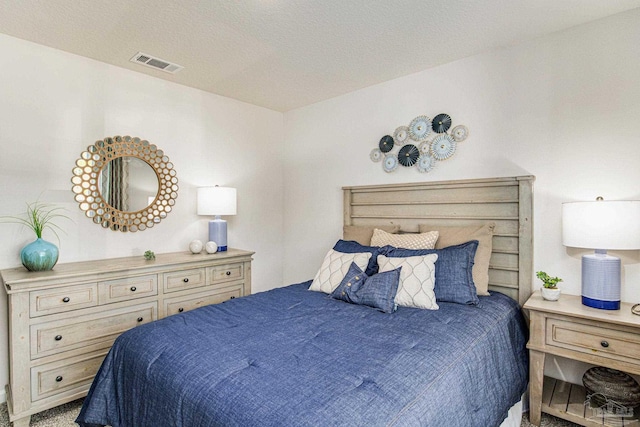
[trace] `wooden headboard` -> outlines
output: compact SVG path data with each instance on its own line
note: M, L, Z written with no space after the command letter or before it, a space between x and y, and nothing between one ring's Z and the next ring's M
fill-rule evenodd
M435 226L468 226L496 222L489 272L489 289L504 293L517 300L522 306L532 292L533 268L533 199L532 186L535 178L531 176L497 178L366 186L343 187L344 199L344 225L400 225L401 231L417 232L420 223L428 223Z

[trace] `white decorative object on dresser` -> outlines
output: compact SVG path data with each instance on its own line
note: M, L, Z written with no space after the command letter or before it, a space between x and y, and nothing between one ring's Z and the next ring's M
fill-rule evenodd
M56 265L55 270L42 272L29 272L22 267L0 271L0 281L8 295L9 317L10 384L6 386L9 415L14 427L28 426L31 415L86 395L92 380L113 342L119 334L135 326L181 312L251 294L251 263L253 252L230 249L213 254L170 253L157 255L154 261L145 260L143 256L61 264Z

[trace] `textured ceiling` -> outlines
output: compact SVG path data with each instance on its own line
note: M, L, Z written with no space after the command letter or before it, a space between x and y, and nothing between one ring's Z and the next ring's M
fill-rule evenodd
M0 5L0 32L16 37L217 94L280 111L286 111L502 46L511 45L640 6L640 0L110 0L1 0ZM173 75L128 62L139 51L182 65L185 69Z

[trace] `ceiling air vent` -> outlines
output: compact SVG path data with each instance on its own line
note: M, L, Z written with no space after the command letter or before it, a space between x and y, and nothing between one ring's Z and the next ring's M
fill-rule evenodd
M140 52L139 52L131 58L130 61L136 63L152 68L163 71L169 73L174 74L183 69L184 67L174 63L169 62L153 56Z

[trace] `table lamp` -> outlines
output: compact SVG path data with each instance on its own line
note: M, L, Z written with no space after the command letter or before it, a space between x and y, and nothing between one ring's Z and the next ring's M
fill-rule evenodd
M595 253L582 256L582 304L591 307L608 310L618 310L620 306L621 263L620 258L606 254L608 250L633 250L640 249L640 201L605 201L599 196L596 201L562 203L562 231L563 245L571 247L595 249Z
M214 186L216 187L202 187L197 189L197 215L213 215L216 217L209 222L209 241L215 242L218 247L218 251L227 251L227 221L221 219L221 215L235 215L237 206L236 197L236 188Z

